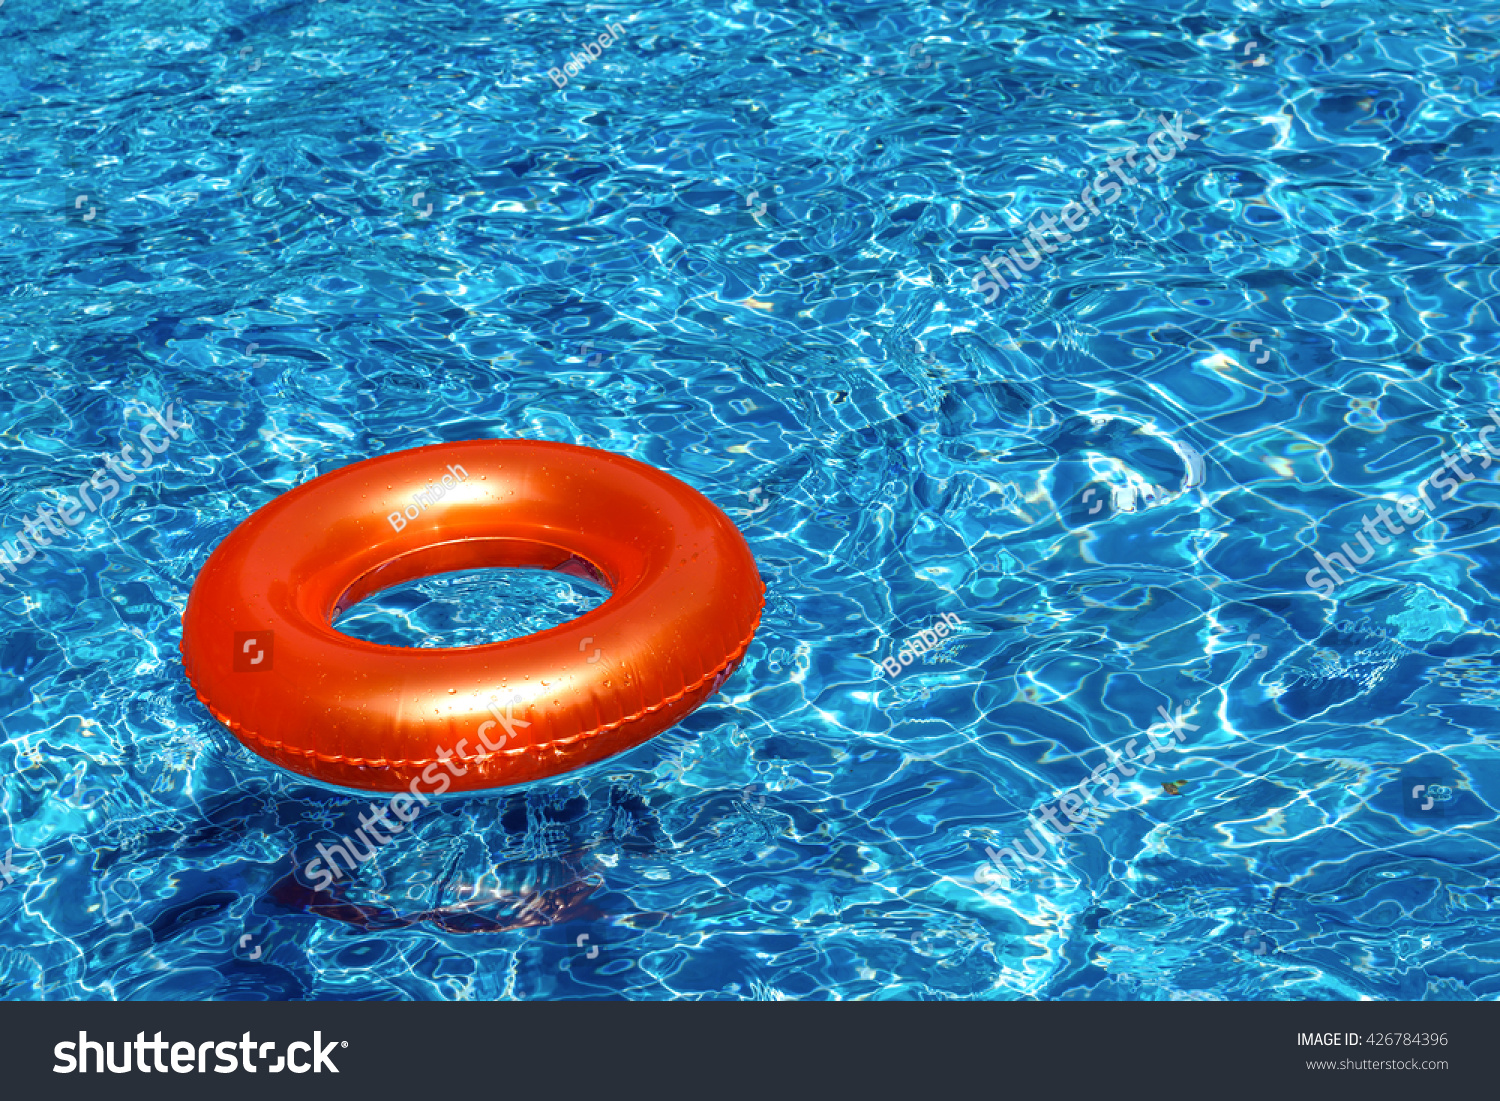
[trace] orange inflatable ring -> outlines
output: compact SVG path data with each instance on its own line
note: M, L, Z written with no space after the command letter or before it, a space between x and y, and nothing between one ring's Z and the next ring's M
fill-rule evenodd
M429 795L523 783L573 770L640 744L680 721L714 693L740 663L759 623L765 589L745 540L725 514L696 490L652 467L614 453L554 442L484 440L441 444L369 459L319 477L279 496L246 519L211 554L192 586L183 619L182 656L197 697L249 749L285 769L342 787ZM425 575L480 567L538 567L592 579L612 591L606 602L576 620L525 638L465 648L402 648L361 641L333 630L335 616L372 593Z

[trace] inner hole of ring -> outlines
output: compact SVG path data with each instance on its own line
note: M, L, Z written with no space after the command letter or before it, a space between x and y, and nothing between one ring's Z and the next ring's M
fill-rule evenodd
M325 612L330 624L351 607L380 591L436 574L484 568L538 569L557 572L591 581L611 591L617 587L618 580L594 563L557 544L528 539L499 536L455 539L417 547L389 559L353 579Z
M605 603L610 589L584 572L530 567L477 567L420 576L369 593L337 614L332 626L341 634L375 644L412 648L463 648L525 637L567 623Z

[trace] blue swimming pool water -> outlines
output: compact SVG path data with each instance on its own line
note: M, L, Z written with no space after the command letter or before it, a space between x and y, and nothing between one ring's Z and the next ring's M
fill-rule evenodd
M0 997L27 999L969 998L974 999L1494 999L1500 665L1495 471L1481 467L1325 596L1306 575L1397 499L1478 435L1499 403L1500 5L1337 0L1272 3L666 3L653 7L349 0L183 4L9 0L0 10L0 353L5 368L0 537L22 558L25 519L52 544L0 588ZM297 870L355 825L366 803L279 772L239 747L192 696L177 653L184 600L205 557L251 510L318 473L393 450L480 436L565 440L624 452L688 480L741 525L770 586L761 633L723 692L676 729L579 777L441 803L336 890L315 892ZM355 611L345 629L434 646L527 633L598 601L580 584L457 574L409 585ZM137 479L60 538L36 512L91 478L168 405L190 422ZM1082 781L1106 814L1050 836L1033 823ZM1106 167L1171 124L1192 133L1149 173ZM1038 858L1000 883L985 852L1032 844ZM961 625L908 665L899 650L946 614ZM1067 237L1023 244L1028 228L1068 211ZM604 35L612 40L569 77L567 59ZM984 259L1012 284L986 303ZM1147 729L1171 749L1142 764Z

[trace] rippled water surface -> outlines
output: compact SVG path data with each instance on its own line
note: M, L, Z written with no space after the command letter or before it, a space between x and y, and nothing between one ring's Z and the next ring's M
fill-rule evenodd
M26 563L1 570L0 996L11 998L763 998L1466 999L1499 997L1496 729L1500 663L1495 481L1480 434L1499 405L1500 5L1415 3L669 3L655 7L307 0L287 4L9 1L0 10L1 540ZM766 617L742 667L713 701L658 739L575 777L434 805L347 881L320 892L299 869L356 825L369 802L284 774L238 746L192 695L177 650L188 589L211 550L257 507L316 474L389 451L480 436L564 440L627 453L695 485L740 524L768 583ZM585 612L601 596L573 579L480 573L410 583L352 612L340 629L378 641L450 646L524 634ZM37 513L86 481L170 403L190 426L111 500L56 537ZM1412 495L1448 458L1461 474L1396 532L1363 522ZM961 626L893 675L878 665L947 614ZM1345 545L1364 560L1333 586L1309 572ZM985 853L1021 846L1036 859L996 874ZM1069 220L1043 249L1022 242L1043 217ZM612 38L559 89L570 54ZM987 293L986 257L1011 286Z

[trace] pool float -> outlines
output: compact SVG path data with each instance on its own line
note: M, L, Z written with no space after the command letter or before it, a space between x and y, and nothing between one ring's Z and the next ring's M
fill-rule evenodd
M186 673L199 699L248 749L288 770L342 787L427 795L524 783L577 769L637 745L677 723L718 690L741 661L759 623L765 588L742 534L721 510L694 489L659 470L618 454L568 444L518 440L483 440L440 444L369 459L318 477L275 498L239 525L210 555L191 589L184 614L181 649ZM611 590L607 601L578 619L524 638L465 648L421 649L379 645L340 634L331 624L340 613L379 590L436 573L483 567L531 567L587 578Z

